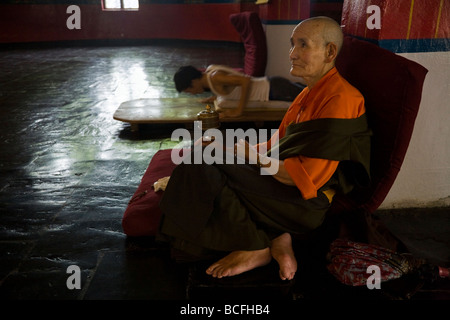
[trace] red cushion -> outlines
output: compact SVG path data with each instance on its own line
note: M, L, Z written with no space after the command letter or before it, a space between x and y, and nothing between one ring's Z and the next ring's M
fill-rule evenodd
M158 228L161 215L161 211L159 207L159 203L163 194L163 191L154 192L153 183L162 178L170 175L176 166L171 160L171 148L164 150L159 150L153 157L148 167L141 180L140 184L135 192L128 205L122 219L122 227L125 234L129 236L154 236Z
M230 15L230 21L231 23L241 36L245 49L244 64L244 73L251 76L258 77L264 76L267 63L267 45L265 33L257 13L248 11Z

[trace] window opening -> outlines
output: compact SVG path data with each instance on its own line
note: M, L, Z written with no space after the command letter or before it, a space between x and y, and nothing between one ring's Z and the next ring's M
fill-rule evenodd
M102 0L102 6L103 10L138 10L139 8L139 0Z

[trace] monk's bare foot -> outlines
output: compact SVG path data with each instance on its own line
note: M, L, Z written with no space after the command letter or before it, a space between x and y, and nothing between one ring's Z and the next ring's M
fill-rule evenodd
M271 261L272 257L269 248L259 250L251 251L236 251L232 252L228 255L216 262L211 265L206 271L206 273L214 277L219 278L230 276L234 276L259 267L266 265Z
M289 233L285 233L271 241L272 243L270 251L272 256L278 263L280 267L279 273L282 280L292 280L294 277L297 270L297 262L293 250L292 245L292 241L291 237Z

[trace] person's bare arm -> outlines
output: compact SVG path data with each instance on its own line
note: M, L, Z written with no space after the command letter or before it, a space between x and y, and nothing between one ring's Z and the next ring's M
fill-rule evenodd
M232 110L227 110L226 112L228 116L240 116L243 112L243 110L247 104L251 85L251 78L248 76L231 75L220 72L216 72L212 77L212 81L216 84L220 86L226 87L228 86L232 87L241 86L241 94L237 109Z
M215 96L211 96L211 97L203 99L199 102L204 103L211 103L211 104L215 102L213 101L215 101L217 97Z

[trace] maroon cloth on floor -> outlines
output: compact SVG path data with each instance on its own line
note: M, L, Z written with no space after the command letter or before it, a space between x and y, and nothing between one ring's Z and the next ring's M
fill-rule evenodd
M138 187L131 199L122 218L122 226L124 233L130 236L154 236L158 229L161 216L161 211L159 207L159 203L163 195L163 191L154 192L153 183L162 178L171 175L176 166L171 159L171 149L165 150L159 150L153 157L145 173L144 174Z

